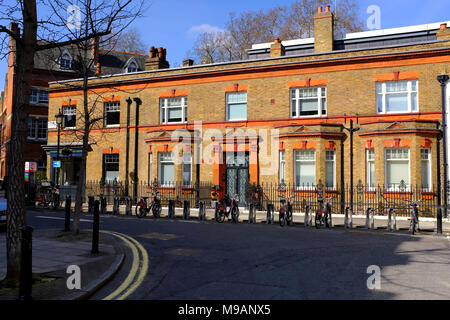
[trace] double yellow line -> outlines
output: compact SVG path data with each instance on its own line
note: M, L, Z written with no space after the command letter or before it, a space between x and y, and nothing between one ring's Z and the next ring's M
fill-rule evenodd
M130 248L132 252L133 258L132 266L130 272L122 284L113 292L102 300L124 300L134 292L142 283L148 271L148 255L146 250L138 241L131 237L127 235L121 234L116 232L106 231L100 231L104 233L112 235L120 239Z

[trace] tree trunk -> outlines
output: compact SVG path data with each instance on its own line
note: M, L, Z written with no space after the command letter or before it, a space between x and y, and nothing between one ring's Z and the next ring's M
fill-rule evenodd
M25 167L23 155L27 132L27 122L29 102L29 96L34 65L34 60L37 32L37 25L36 0L27 0L23 2L23 34L20 42L15 41L15 49L16 59L15 68L16 72L15 77L15 88L12 111L11 128L11 139L9 145L9 165L7 190L8 206L7 231L7 272L6 283L10 286L18 286L20 277L21 239L20 228L26 224L24 175Z

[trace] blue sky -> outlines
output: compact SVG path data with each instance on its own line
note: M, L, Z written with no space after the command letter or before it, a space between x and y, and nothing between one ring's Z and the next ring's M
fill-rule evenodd
M187 57L186 52L192 48L197 32L207 29L223 29L230 12L238 12L248 10L256 10L291 4L294 0L263 1L259 0L229 0L225 1L211 0L192 0L188 1L172 0L151 0L146 16L133 24L141 31L144 43L148 46L163 47L167 48L167 58L171 64L180 63ZM450 0L435 0L431 1L417 0L359 0L359 15L364 22L368 19L367 8L372 5L378 5L381 10L381 28L389 28L400 27L446 21L450 21ZM6 60L0 60L0 88L4 87L4 75L7 71L7 64ZM334 7L334 0L330 0L330 4ZM336 1L339 7L339 0Z

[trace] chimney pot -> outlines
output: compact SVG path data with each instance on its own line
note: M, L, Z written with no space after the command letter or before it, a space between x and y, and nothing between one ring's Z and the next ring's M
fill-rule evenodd
M325 12L330 12L330 5L326 5L325 8Z
M318 8L318 13L322 13L323 12L323 8L324 7L320 6Z
M447 23L443 23L440 25L440 29L443 30L447 29Z
M182 64L184 68L185 67L193 66L194 62L194 61L190 59L185 59L187 60L184 60Z

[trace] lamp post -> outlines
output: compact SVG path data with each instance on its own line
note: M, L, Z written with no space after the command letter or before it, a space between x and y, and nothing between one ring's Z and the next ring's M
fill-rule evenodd
M447 143L448 139L447 132L447 123L446 100L446 86L449 79L449 75L443 74L436 77L441 86L442 108L442 134L441 132L443 148L444 174L444 216L447 217L448 215L448 170L448 152ZM438 219L442 221L442 214L438 214ZM441 178L439 174L438 180L438 184L440 184L440 180ZM442 190L438 190L439 194ZM441 202L437 205L441 206ZM438 226L439 222L438 220Z
M60 159L60 135L61 127L64 116L61 112L61 108L58 113L58 114L55 115L55 117L57 125L58 132L57 145L57 157L56 161L59 161ZM57 186L59 182L59 174L60 168L58 167L56 171L55 186Z
M353 120L350 120L350 128L348 128L344 126L343 128L349 132L350 136L350 206L352 211L353 209L353 203L354 189L353 191L354 183L354 169L353 165L354 159L354 149L353 151L354 143L354 139L353 137L354 133L360 130L360 128L354 128L354 125Z

